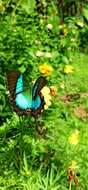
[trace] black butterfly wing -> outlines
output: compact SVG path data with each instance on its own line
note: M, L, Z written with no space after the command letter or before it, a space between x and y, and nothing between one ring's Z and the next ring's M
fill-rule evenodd
M39 96L41 89L45 86L46 82L45 78L41 76L41 77L38 78L35 83L32 90L32 98L35 100L38 94Z
M38 109L32 110L28 109L26 110L22 110L17 106L15 102L16 94L16 84L18 79L20 75L20 73L16 71L8 71L7 74L8 87L10 94L10 103L12 104L14 111L16 111L18 115L22 115L29 114L31 113L34 117L35 116L41 113L41 111L44 107L44 98L41 94L41 92L40 92L43 87L45 86L46 82L44 77L39 77L36 81L33 87L32 92L32 96L33 100L35 100L38 94L40 96L41 102L41 103Z
M13 101L15 98L16 84L16 83L20 74L18 73L20 72L14 71L9 71L7 72L7 76L8 88L10 93L10 97Z
M44 103L45 105L44 98L41 93L41 89L45 86L46 82L45 78L41 76L41 77L38 78L35 83L32 90L32 96L33 100L36 100L36 98L39 94L41 100L41 104L40 104L39 108L35 109L37 110L32 110L32 115L36 116L37 115L41 113L41 112L44 108Z
M10 94L10 102L13 107L14 111L16 111L18 115L21 115L30 114L30 110L22 110L17 106L15 101L16 97L16 84L18 79L20 75L20 73L16 71L8 71L7 73L7 77L8 87Z

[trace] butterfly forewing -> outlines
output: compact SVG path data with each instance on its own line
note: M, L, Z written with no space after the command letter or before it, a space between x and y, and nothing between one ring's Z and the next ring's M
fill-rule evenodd
M42 76L38 78L35 83L32 90L32 98L35 99L36 99L37 95L39 95L41 90L45 85L46 82L44 76L43 78Z
M16 85L17 80L19 76L19 73L15 71L9 71L8 70L7 75L8 88L9 90L11 99L14 99L15 95Z
M38 97L40 98L40 104L38 108L36 109L32 109L32 114L35 116L41 113L41 112L44 108L44 103L45 105L44 98L41 94L41 89L45 86L46 82L45 78L43 77L39 77L36 81L33 87L32 92L32 98L35 103Z

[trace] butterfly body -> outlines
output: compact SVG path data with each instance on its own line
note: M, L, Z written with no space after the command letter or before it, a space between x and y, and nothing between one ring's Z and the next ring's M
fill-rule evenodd
M24 81L24 77L23 75L15 72L13 75L10 72L7 76L8 77L8 81L9 89L11 95L11 99L16 112L18 112L18 114L24 114L28 113L28 109L32 114L33 115L38 115L36 114L40 113L44 106L44 99L41 95L41 90L45 84L45 79L43 77L39 77L36 81L33 87L34 88L30 88L30 86L26 88L25 87ZM14 79L12 82L12 78L14 75ZM15 85L14 82L14 80L15 81ZM13 92L14 90L14 94Z

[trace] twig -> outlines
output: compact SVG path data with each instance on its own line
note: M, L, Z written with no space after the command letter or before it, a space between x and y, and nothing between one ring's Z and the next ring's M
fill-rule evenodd
M79 97L83 97L88 96L88 93L74 93L72 94L71 92L70 94L66 94L62 96L59 96L59 99L63 100L65 102L69 102L73 100L74 99L75 100L81 98Z

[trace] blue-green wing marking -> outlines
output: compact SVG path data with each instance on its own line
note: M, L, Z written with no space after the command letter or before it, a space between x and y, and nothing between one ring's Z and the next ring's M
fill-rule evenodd
M32 90L32 110L35 110L41 107L42 103L42 102L40 94L41 89L42 89L46 82L44 76L43 78L42 76L38 78L35 83Z
M21 109L23 110L30 109L31 109L32 105L32 100L31 93L27 90L28 91L24 91L23 76L24 75L20 75L17 81L16 88L16 97L15 101L17 106Z
M32 92L32 97L34 101L38 95L39 95L42 88L44 87L46 82L44 77L40 76L36 81L33 87Z
M17 81L16 88L16 94L21 93L23 90L23 75L20 75Z
M41 104L41 100L40 96L37 96L33 101L32 96L32 92L31 92L28 90L24 91L24 84L22 83L24 83L23 79L23 75L20 75L17 81L16 88L16 97L15 101L17 106L21 109L23 110L30 109L35 110L39 108Z
M32 109L35 110L39 108L41 104L41 100L40 96L37 96L35 100L32 100Z
M40 108L42 101L41 103L41 98L39 94L38 94L43 86L44 86L45 81L44 81L43 77L38 78L34 85L32 92L31 90L28 90L24 91L24 82L23 75L21 74L18 79L16 85L16 96L15 100L16 104L19 108L23 110L30 109L33 111L34 109L34 111L38 109L39 108Z
M42 88L45 84L45 79L43 77L39 77L36 81L32 89L31 85L29 81L29 84L25 82L24 81L24 76L23 74L19 74L19 72L15 71L8 71L7 74L8 85L10 94L10 99L15 111L19 114L25 114L27 109L31 109L29 110L33 113L32 114L36 115L40 112L43 107L44 103L43 97L41 97L41 93L40 92ZM29 87L27 86L29 85Z
M17 106L21 109L23 110L30 109L31 109L32 105L32 101L31 97L25 97L27 96L23 93L18 93L20 94L17 94L15 101Z

